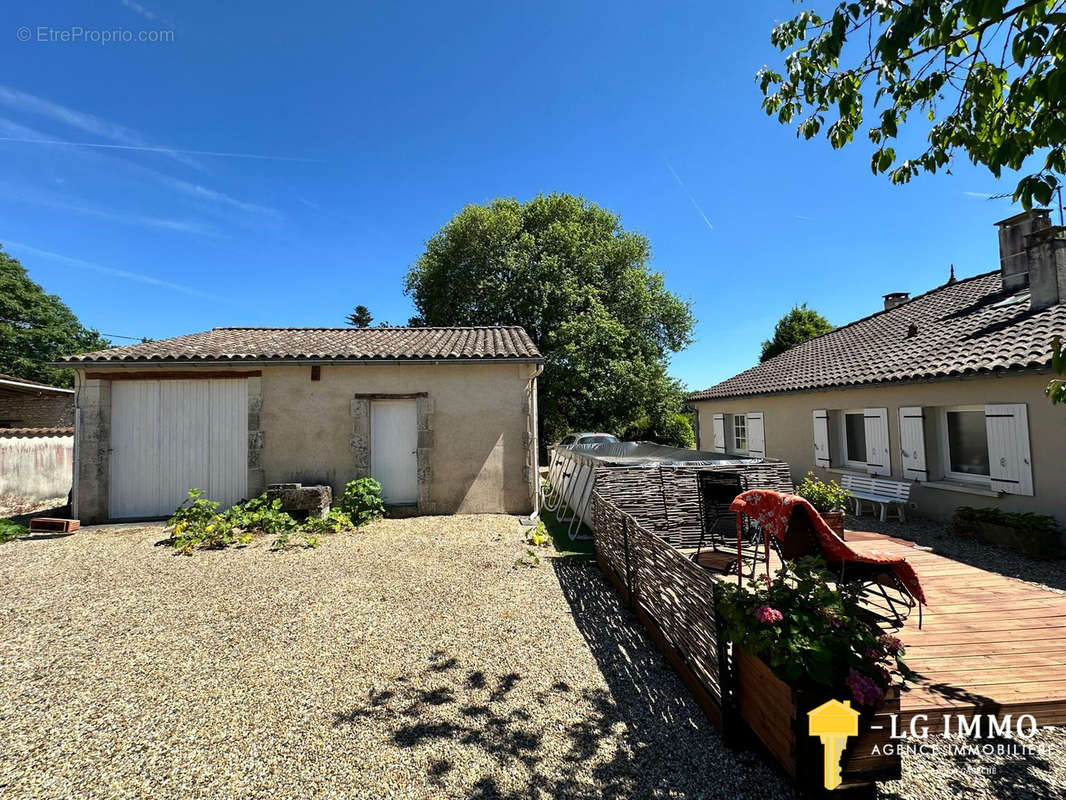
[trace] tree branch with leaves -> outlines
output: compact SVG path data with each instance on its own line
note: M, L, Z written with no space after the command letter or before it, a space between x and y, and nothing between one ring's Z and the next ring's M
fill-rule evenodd
M810 140L823 132L834 148L846 146L862 128L874 147L870 165L874 174L886 174L893 184L903 184L923 171L933 173L948 167L960 151L999 178L1005 169L1025 171L1013 194L1027 208L1050 201L1066 169L1066 0L915 0L862 0L838 3L828 17L807 9L773 29L770 42L786 55L782 72L764 67L756 77L764 95L763 109L784 124L796 124L798 135ZM901 128L923 116L928 124L925 149L902 158L895 150Z

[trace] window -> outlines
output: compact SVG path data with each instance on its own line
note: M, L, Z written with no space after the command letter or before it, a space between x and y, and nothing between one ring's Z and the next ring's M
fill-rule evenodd
M867 451L865 425L865 415L863 411L848 411L843 414L844 422L843 426L845 462L848 466L865 468L867 461Z
M619 441L615 436L608 434L594 434L580 437L577 441L577 444L593 444L616 443Z
M984 408L953 408L945 410L945 427L946 451L944 460L947 476L965 480L970 480L990 477L990 464L985 413Z
M736 414L732 416L733 422L733 440L734 450L738 452L744 452L748 450L747 435L747 422L745 414Z

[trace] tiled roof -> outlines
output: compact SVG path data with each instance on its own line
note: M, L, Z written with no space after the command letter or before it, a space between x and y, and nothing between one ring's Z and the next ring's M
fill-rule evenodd
M220 328L184 336L81 354L63 359L66 363L121 362L287 361L332 360L344 361L385 360L512 359L540 360L541 356L527 333L521 327L487 326L483 327L353 328Z
M1033 367L1045 367L1050 363L1052 337L1066 334L1066 303L1031 312L1027 289L1017 293L1004 293L999 270L939 287L891 309L879 312L806 342L725 381L690 396L690 400L737 397L827 388L947 377ZM918 329L910 336L912 323Z
M26 438L64 436L72 436L74 432L74 427L31 428L0 428L0 437Z

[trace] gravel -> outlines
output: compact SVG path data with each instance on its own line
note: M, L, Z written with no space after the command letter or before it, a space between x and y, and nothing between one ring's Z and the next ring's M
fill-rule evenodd
M104 798L549 797L790 798L786 783L752 751L728 749L594 566L582 556L558 557L542 548L538 567L513 566L526 552L523 529L509 516L460 516L380 521L356 533L325 537L319 549L271 553L265 540L247 548L180 556L156 544L164 537L160 527L88 528L66 538L18 540L0 547L0 724L0 796ZM994 775L972 775L973 761L905 755L905 780L881 787L886 798L1063 796L1066 744L1062 729L1040 733L1053 756L1003 760Z
M509 516L462 516L379 521L357 533L327 537L318 549L270 553L265 541L243 550L200 552L185 558L155 544L164 536L160 528L90 528L66 538L18 541L0 546L0 630L0 796L101 798L548 797L774 798L791 796L785 784L754 753L728 750L682 686L621 606L594 564L580 558L542 558L537 567L513 567L525 550L522 528Z

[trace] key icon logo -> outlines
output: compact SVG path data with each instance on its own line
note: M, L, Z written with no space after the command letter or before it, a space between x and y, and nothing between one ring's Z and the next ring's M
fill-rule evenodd
M837 788L842 782L841 771L841 757L849 737L858 735L859 712L852 708L849 701L830 700L808 713L809 734L820 738L823 745L825 787L830 790Z

